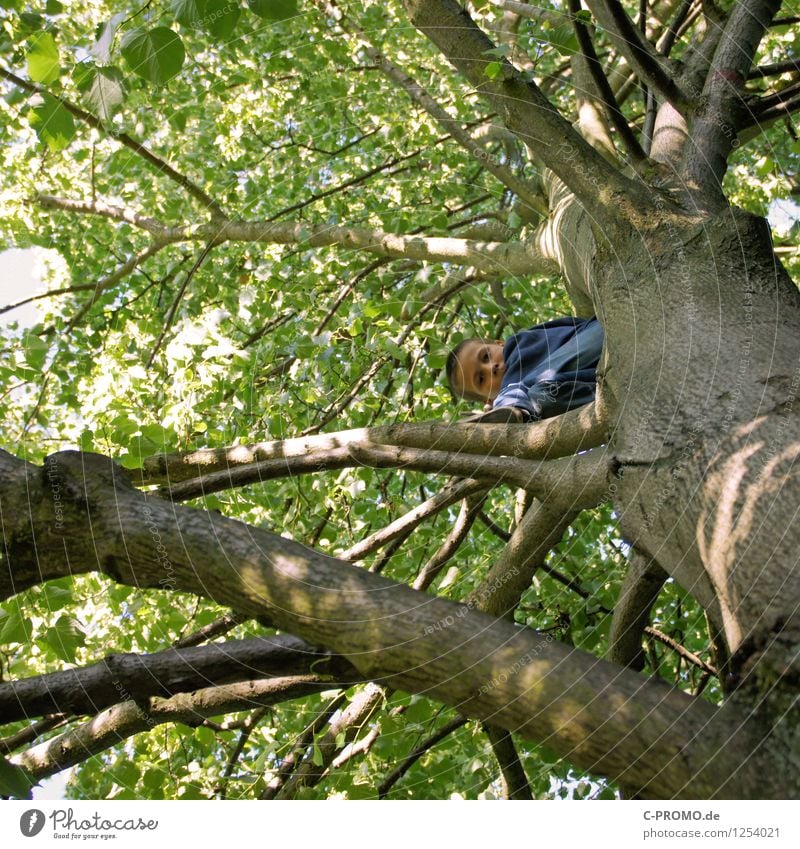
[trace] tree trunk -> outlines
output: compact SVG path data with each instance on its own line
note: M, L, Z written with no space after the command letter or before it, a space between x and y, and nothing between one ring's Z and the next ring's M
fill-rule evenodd
M731 209L713 219L680 226L667 222L642 241L636 236L599 260L595 284L604 309L608 346L601 393L614 423L610 451L618 464L616 501L622 512L622 528L633 544L648 554L687 589L721 622L731 651L739 653L740 664L760 646L772 645L763 658L774 674L797 678L797 657L779 648L787 639L796 646L799 623L793 605L800 596L800 571L797 555L785 532L797 510L799 494L794 463L798 451L796 394L800 381L796 328L800 320L800 299L795 288L774 257L764 221ZM655 287L638 282L655 275Z

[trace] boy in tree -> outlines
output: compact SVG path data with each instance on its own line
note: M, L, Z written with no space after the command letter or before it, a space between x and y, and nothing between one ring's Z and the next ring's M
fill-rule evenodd
M499 423L528 422L551 417L591 402L595 397L596 370L603 344L603 331L596 317L586 319L567 316L543 323L511 336L505 343L473 338L462 341L449 355L446 366L446 376L452 392L459 397L480 402L490 409L469 419L473 421Z

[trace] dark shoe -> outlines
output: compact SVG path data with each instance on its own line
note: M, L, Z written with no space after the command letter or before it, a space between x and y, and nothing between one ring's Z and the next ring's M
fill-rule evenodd
M529 417L523 409L515 407L508 406L504 407L500 407L459 420L459 423L501 423L505 424L514 423L524 423L528 421Z

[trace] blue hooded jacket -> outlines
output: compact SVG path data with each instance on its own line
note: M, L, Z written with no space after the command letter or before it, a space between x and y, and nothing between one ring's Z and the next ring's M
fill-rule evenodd
M534 420L552 417L590 402L595 398L596 370L603 344L603 330L596 318L585 319L566 316L538 325L514 335L505 344L503 353L506 367L500 391L493 404L493 408L510 406L521 408Z

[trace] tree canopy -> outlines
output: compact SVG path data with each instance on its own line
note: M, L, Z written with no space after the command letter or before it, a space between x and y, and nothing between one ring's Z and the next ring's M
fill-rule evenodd
M634 499L617 480L619 467L644 467L634 448L657 441L685 459L703 442L690 424L673 440L659 383L645 407L621 390L613 357L621 351L644 386L675 365L653 326L691 323L693 299L673 308L680 285L663 271L679 240L689 288L712 277L691 250L690 216L716 271L756 254L713 235L726 204L756 219L799 192L797 8L791 2L544 2L485 0L461 7L448 0L379 3L318 0L6 1L0 3L2 247L38 248L48 291L36 297L40 319L33 327L3 326L0 378L4 602L0 608L0 795L25 795L31 784L72 765L69 793L76 798L533 798L647 795L747 794L746 776L723 792L710 770L736 756L717 717L738 706L735 632L706 585L658 558L660 547L619 526ZM532 426L454 424L470 407L453 399L441 376L449 348L467 336L495 338L572 311L600 314L609 338L608 415L599 404ZM662 534L683 544L680 460L631 522L659 537L664 512L679 518ZM797 370L784 373L778 440L796 435ZM598 718L592 694L609 685L608 710L643 737L612 755L622 731ZM797 225L774 231L774 254L797 277ZM727 345L725 370L755 372L762 350ZM699 420L714 403L696 390L673 402ZM635 262L621 235L623 218L646 242L645 260ZM668 768L683 740L698 783ZM739 418L717 399L721 432L740 425ZM797 496L776 465L766 486ZM708 323L700 331L722 350L724 334ZM787 306L769 324L798 328ZM682 387L705 380L692 360ZM612 264L625 282L608 282Z

